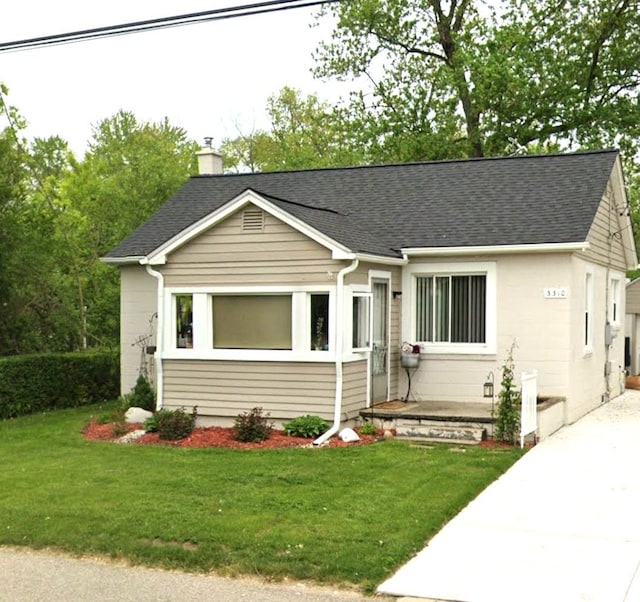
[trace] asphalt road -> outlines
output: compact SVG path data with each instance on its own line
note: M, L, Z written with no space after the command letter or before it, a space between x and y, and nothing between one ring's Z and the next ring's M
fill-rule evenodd
M101 559L78 559L53 553L2 547L0 551L0 602L41 602L45 601L68 602L205 602L209 601L222 602L250 601L261 602L360 602L373 600L354 592L332 588L318 587L302 583L280 584L265 583L255 579L231 579L214 576L204 576L114 564ZM376 600L391 600L376 596Z

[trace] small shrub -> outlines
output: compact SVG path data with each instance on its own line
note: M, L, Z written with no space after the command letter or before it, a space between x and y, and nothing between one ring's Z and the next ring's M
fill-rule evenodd
M139 407L148 411L155 411L156 407L156 402L155 393L149 382L144 376L140 375L137 380L136 384L129 395L129 407Z
M118 421L113 423L112 428L112 432L115 437L121 437L128 433L129 429L127 423L123 421Z
M359 430L362 435L375 435L377 431L377 429L375 425L371 422L364 422L361 426Z
M255 407L249 412L245 412L237 416L234 422L235 432L235 440L243 442L258 442L263 441L269 438L274 425L268 422L269 414L263 415L261 407Z
M176 440L184 438L192 433L195 426L198 408L194 407L191 413L187 414L183 408L175 410L168 410L164 409L157 412L154 416L157 431L161 440Z
M160 410L157 414L155 414L147 419L144 423L143 427L146 433L147 432L153 433L158 432L157 415L164 411Z
M306 415L297 417L291 421L283 425L284 431L287 435L292 436L310 438L316 438L326 432L330 426L330 423L318 416L312 415Z

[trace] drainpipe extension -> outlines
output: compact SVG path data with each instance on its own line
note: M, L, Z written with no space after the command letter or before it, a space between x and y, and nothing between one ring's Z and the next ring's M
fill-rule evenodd
M164 303L164 282L163 275L159 272L151 268L150 264L145 264L146 272L157 280L157 321L156 344L156 350L154 356L156 368L156 410L162 409L163 405L163 365L162 361L164 325L164 313L163 309Z
M324 433L313 442L313 445L321 445L339 430L341 419L343 380L344 323L344 278L347 274L356 270L359 264L359 259L354 259L351 264L338 272L336 279L336 314L335 359L336 381L334 409L334 418L333 425Z

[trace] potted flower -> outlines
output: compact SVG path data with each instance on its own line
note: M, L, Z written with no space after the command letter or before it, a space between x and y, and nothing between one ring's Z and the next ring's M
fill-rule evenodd
M421 348L420 344L415 344L404 342L401 347L401 366L405 368L416 368L418 365L420 360Z

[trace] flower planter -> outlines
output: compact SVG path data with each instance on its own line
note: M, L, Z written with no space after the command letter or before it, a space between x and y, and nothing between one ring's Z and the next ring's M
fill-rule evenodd
M420 354L401 354L401 366L404 368L414 368L418 367L420 359Z

